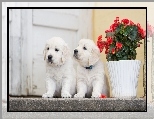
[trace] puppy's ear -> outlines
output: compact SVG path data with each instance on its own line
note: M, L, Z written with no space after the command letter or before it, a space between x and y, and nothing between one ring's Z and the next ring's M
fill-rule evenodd
M91 55L89 59L89 66L94 64L99 60L100 54L98 47L97 46L93 48L92 47Z
M63 64L67 59L70 54L70 52L69 48L67 44L65 44L63 48L61 61L62 61Z

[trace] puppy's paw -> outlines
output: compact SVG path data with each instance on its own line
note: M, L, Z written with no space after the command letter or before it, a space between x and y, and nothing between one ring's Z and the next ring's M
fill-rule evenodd
M41 96L44 98L52 98L53 96L53 95L49 93L46 93Z
M74 95L74 98L84 98L85 96L85 95L81 93L78 93Z
M61 95L62 98L71 98L71 96L69 92L62 92Z
M101 94L96 92L92 92L92 96L90 97L94 98L98 98L102 95Z

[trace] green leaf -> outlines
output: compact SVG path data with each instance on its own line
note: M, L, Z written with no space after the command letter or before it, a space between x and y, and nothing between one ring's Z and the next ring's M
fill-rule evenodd
M122 52L122 55L125 56L127 54L124 52Z
M123 31L121 29L120 34L123 34Z
M130 46L131 43L130 40L128 40L124 43L128 46Z
M118 38L116 37L113 39L117 42L118 42Z
M133 26L131 29L130 33L128 35L129 39L132 40L132 41L137 39L138 31L136 26Z
M122 57L122 56L121 52L117 52L116 54L116 58L117 56L118 58Z
M123 30L123 25L121 24L116 28L115 33L119 33L122 34L123 33L122 28Z
M115 33L117 33L121 30L120 29L118 26L115 31Z
M110 51L112 51L113 48L115 48L115 44L114 43L110 45L109 50Z
M128 55L128 59L131 59L131 55Z
M125 57L124 55L123 60L127 60L128 59L126 55Z

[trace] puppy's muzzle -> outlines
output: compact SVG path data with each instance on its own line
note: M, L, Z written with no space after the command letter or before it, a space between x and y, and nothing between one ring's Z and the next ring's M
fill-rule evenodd
M52 62L53 55L52 57L52 55L48 55L48 61L51 62Z

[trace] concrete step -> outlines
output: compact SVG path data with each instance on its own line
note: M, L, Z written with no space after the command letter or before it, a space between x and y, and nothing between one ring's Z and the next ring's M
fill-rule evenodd
M85 98L81 99L69 98L70 99L62 98L26 98L10 97L9 100L9 111L145 111L146 113L147 106L145 98L124 99L112 98L94 98L96 99L90 98Z

